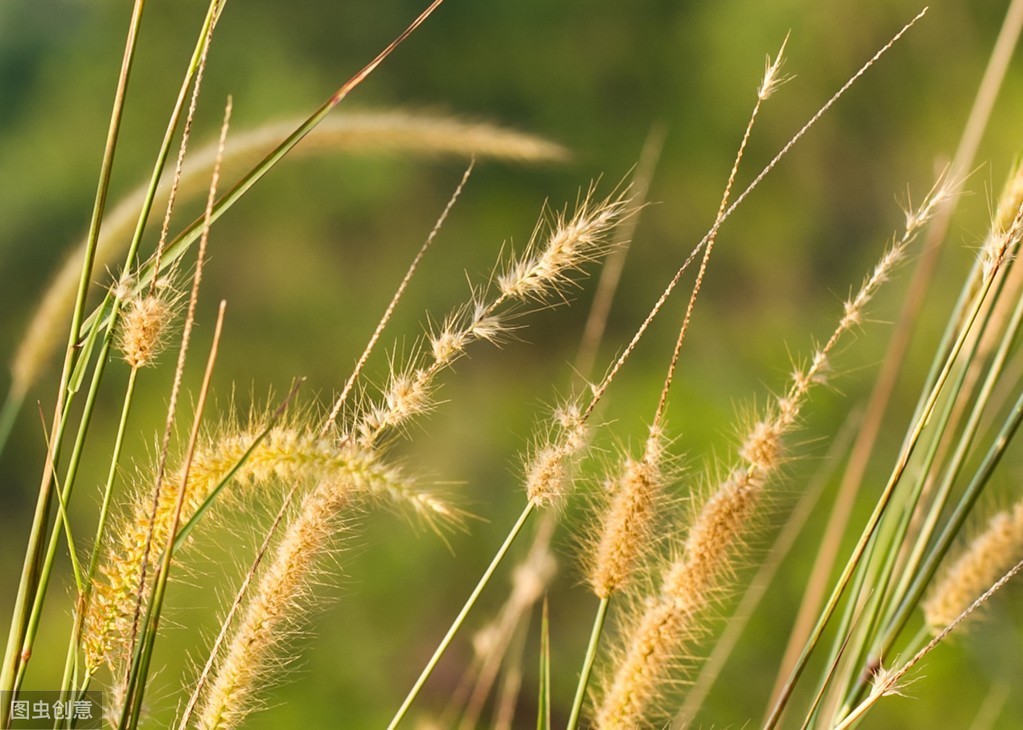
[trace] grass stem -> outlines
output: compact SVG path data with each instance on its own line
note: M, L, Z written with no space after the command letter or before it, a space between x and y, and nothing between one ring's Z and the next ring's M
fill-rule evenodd
M535 508L534 501L529 501L493 558L491 562L421 673L410 691L389 724L387 730L394 730L405 716L408 710L448 647L482 592L488 583Z

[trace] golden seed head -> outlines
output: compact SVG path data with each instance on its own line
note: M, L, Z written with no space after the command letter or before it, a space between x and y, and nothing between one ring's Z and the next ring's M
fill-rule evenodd
M564 484L566 480L565 460L566 456L564 450L552 445L541 447L533 457L527 469L526 478L526 492L530 501L542 506L548 505L560 499L564 491Z
M1016 503L1010 510L999 512L991 518L985 530L975 538L950 565L932 589L922 605L925 619L930 630L936 634L952 623L982 594L1023 557L1023 501Z
M761 420L754 426L740 450L740 457L749 464L763 470L769 470L777 466L781 452L781 440L782 430L776 420Z
M588 578L594 593L601 598L606 598L626 585L646 550L650 549L650 538L657 515L663 482L658 463L646 459L636 460L626 457L617 476L609 481L611 498L602 518L599 536L593 548L592 563Z
M126 362L134 368L140 368L153 364L156 358L164 348L168 327L173 315L173 308L164 297L156 295L148 295L129 303L122 317L118 341L118 345Z

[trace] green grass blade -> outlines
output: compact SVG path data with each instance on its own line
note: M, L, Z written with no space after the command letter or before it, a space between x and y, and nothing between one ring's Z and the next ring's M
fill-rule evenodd
M548 600L545 596L542 609L541 632L539 692L538 701L537 730L551 730L551 673L550 649L549 614Z

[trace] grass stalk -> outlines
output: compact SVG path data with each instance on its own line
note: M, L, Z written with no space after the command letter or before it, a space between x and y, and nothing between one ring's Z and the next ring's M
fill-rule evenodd
M72 316L68 342L58 387L49 443L50 454L44 465L35 512L26 550L26 555L13 611L11 625L0 675L0 691L12 691L21 665L27 659L22 650L31 608L29 601L38 584L41 553L50 509L53 468L58 459L65 423L63 419L65 394L76 358L75 344L79 338L86 298L92 275L92 266L103 215L127 91L127 86L135 56L136 44L140 31L144 0L135 0L128 32L102 160L78 291ZM0 706L0 727L8 722L10 709Z
M566 730L575 730L578 724L588 685L610 603L610 596L605 596L600 599L594 620L582 668L574 697L571 711Z
M985 276L971 308L927 398L907 437L907 441L853 551L850 556L803 649L765 724L765 730L770 730L776 726L792 692L809 659L810 655L820 639L865 552L886 510L920 440L924 429L932 414L950 376L955 362L966 343L994 282L995 268ZM1006 252L1004 248L996 260L1004 262Z
M412 687L388 725L388 730L394 730L404 718L413 702L428 679L481 594L536 507L534 501L530 500L512 527L478 582Z

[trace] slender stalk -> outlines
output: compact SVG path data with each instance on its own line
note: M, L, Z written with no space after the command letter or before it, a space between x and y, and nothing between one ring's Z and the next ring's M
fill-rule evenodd
M340 87L294 131L219 199L212 208L209 221L210 225L215 222L242 197L304 138L344 99L360 84L442 4L443 0L433 0L429 6L394 40L373 60ZM201 215L179 233L165 248L159 269L150 264L143 267L134 283L134 291L139 291L150 284L164 270L175 263L199 237L206 220ZM113 306L112 297L108 297L90 316L90 320L97 318L107 324Z
M915 580L888 625L884 638L880 644L880 655L890 648L908 621L945 555L959 533L975 503L1023 421L1023 393L1021 393L968 486L959 500L955 509L918 572Z
M486 586L535 508L534 501L529 501L510 531L452 624L389 724L387 730L394 730L405 716L408 710L461 626L471 609Z
M138 367L130 370L122 405L122 409L111 457L111 461L103 492L96 533L88 567L84 579L84 589L79 596L74 625L69 641L64 678L60 689L65 692L70 688L71 675L84 625L85 612L92 593L92 584L99 561L103 536L108 516L119 459L127 430L128 416L133 402L138 373Z
M40 621L52 571L60 541L60 531L55 529L50 534L49 542L43 559L37 584L22 643L22 661L17 673L15 684L15 691L19 688L30 657ZM83 453L93 411L109 349L109 342L102 347L95 373L88 392L83 413L63 484L54 490L61 504L66 505L70 499ZM74 551L74 546L69 542L69 550Z
M876 683L869 696L834 726L834 730L846 730L854 725L881 697L898 692L898 682L918 663L977 609L1023 569L1023 561L1017 563L958 616L955 620L934 637L911 658L897 670L885 673L883 678L876 678Z
M806 666L811 653L820 639L870 542L917 445L953 367L954 362L961 351L991 287L993 277L987 276L984 280L983 285L952 349L911 430L897 462L854 549L816 623L764 726L766 730L770 730L776 726L797 682Z
M610 602L610 596L601 598L594 621L582 669L576 691L570 716L567 726L567 730L574 730L577 726L589 681Z
M12 616L11 626L0 676L0 691L12 691L20 665L27 659L21 652L30 611L29 602L38 582L39 563L50 509L53 467L58 459L66 421L62 417L67 388L76 359L75 343L79 339L87 293L91 282L93 263L108 191L111 172L120 129L128 82L132 68L145 0L135 0L126 42L107 135L82 269L54 411L55 415L50 438L50 456L46 459L41 480L36 508ZM8 723L9 709L6 705L0 708L0 727Z
M166 586L170 571L177 529L180 522L185 496L187 492L186 486L197 443L205 405L208 395L222 331L226 302L221 300L206 369L195 412L173 520L172 527L169 531L161 562L156 575L151 604L152 609L143 644L143 660L140 670L140 678L134 692L134 706L140 709L143 697L161 612ZM137 708L134 712L135 725L139 717Z

